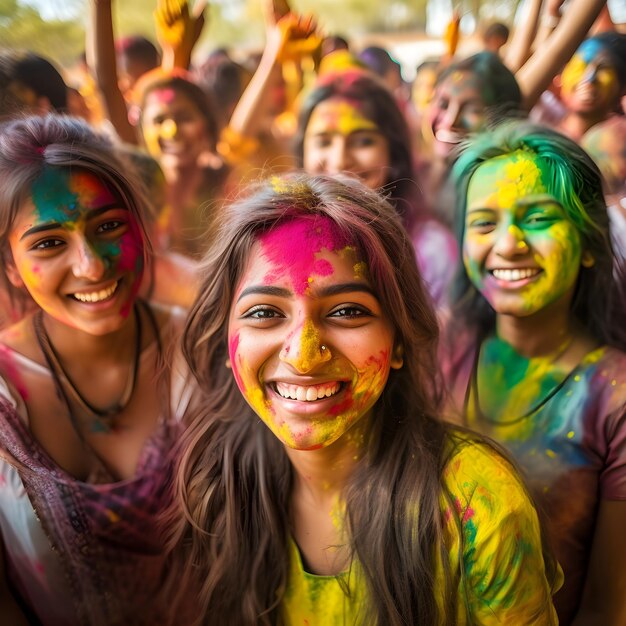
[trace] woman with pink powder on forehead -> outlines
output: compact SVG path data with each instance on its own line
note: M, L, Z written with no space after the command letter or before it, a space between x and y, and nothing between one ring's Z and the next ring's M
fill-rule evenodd
M174 351L182 320L174 310L156 307L138 297L144 271L152 256L143 225L145 202L137 190L141 186L115 154L110 143L77 119L54 116L13 121L0 127L0 233L5 277L16 298L32 300L31 312L0 333L0 613L9 624L78 625L159 624L159 585L163 564L163 541L153 519L169 502L170 455L184 404L178 390L183 378Z
M171 589L197 591L194 624L297 625L407 624L556 623L550 592L560 584L553 559L544 557L538 517L514 469L496 450L475 436L449 427L439 420L435 349L438 324L417 268L412 244L390 203L352 178L296 175L263 182L247 197L225 209L217 242L204 261L204 281L187 325L183 349L200 386L199 408L183 438L177 482L178 500L170 511ZM176 623L183 600L172 605L172 623Z

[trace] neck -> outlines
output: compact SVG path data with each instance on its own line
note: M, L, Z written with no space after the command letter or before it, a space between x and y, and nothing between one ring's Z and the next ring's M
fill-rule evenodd
M201 186L203 181L203 171L196 167L189 167L185 168L174 168L163 170L167 184L167 204L175 210L183 208L192 202Z
M356 424L337 441L327 447L307 451L287 449L287 453L295 471L295 490L300 491L318 503L323 506L331 501L335 502L342 492L356 468L358 460L364 453L363 435L363 428L362 424Z
M43 325L51 343L61 360L65 363L78 359L91 362L101 360L127 360L129 352L134 350L137 329L135 321L135 316L132 311L122 326L113 332L102 335L93 335L76 328L69 326L43 313Z
M585 133L593 126L606 118L605 114L596 112L585 114L586 113L569 112L560 125L567 135L577 141L580 141Z
M552 306L548 306L529 317L521 317L510 315L498 315L496 321L496 333L498 337L508 343L520 354L528 358L544 356L556 352L573 333L572 325L568 309L564 310L557 310Z

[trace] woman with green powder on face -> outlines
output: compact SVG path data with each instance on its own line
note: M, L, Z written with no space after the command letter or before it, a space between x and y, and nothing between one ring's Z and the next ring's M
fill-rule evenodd
M117 157L110 142L76 119L55 116L19 119L0 127L0 242L5 280L16 298L31 299L30 313L0 333L0 620L4 624L36 623L45 626L159 624L159 586L163 563L163 540L153 519L169 502L168 484L172 466L171 454L184 404L179 401L180 376L173 358L182 318L173 310L155 306L138 297L145 265L151 262L150 246L143 227L146 206L130 169Z
M464 267L460 268L444 352L444 368L452 399L467 425L506 445L526 473L534 494L546 514L549 533L565 575L565 583L554 599L562 624L625 624L626 614L623 591L626 584L626 383L626 308L624 262L615 258L611 245L608 219L598 168L578 145L554 131L522 122L507 123L475 139L458 158L453 170L457 192L458 225Z

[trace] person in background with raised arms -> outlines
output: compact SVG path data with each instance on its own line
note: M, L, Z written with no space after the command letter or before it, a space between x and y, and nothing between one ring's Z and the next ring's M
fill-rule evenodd
M157 308L138 297L144 271L150 260L150 246L143 228L145 206L130 168L117 158L109 141L78 120L57 116L25 118L0 126L0 241L6 278L15 292L34 301L34 311L0 333L0 509L0 614L14 624L38 623L48 626L135 624L160 624L160 580L163 564L163 539L153 521L168 502L173 448L185 403L182 363L174 357L182 321L173 309Z
M293 625L364 624L556 624L550 596L556 573L553 560L544 558L538 517L515 470L496 450L473 434L446 426L438 417L436 346L438 330L435 314L417 269L413 247L393 207L359 181L343 177L297 175L270 179L225 211L219 237L204 262L204 281L187 326L183 349L204 393L183 442L177 485L179 501L171 510L171 587L198 590L197 624Z
M561 625L620 625L625 624L626 546L626 415L626 277L624 260L613 253L609 224L599 171L589 156L575 143L552 129L516 121L492 129L469 143L453 168L458 204L458 235L462 245L463 264L459 272L442 354L451 400L464 424L503 443L526 473L531 488L546 517L548 531L565 574L564 586L554 597Z

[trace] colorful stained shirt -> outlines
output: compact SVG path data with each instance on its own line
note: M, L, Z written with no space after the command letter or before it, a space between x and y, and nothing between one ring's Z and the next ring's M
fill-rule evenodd
M536 412L526 416L524 411L510 411L513 415L500 414L493 418L484 418L483 407L490 400L480 395L480 407L477 411L472 385L468 388L476 356L475 346L455 337L456 354L444 364L445 375L458 411L465 412L466 425L502 443L511 453L528 478L528 483L537 502L544 509L549 535L565 577L564 587L555 595L555 604L561 623L568 624L576 613L581 596L594 532L595 518L600 500L626 500L626 354L609 347L600 347L587 354L575 368L557 378L530 383L537 392L536 398L545 398L554 393ZM487 378L496 389L507 374L495 358ZM510 392L506 394L508 402L515 396ZM490 353L483 343L482 353Z
M457 572L461 580L457 592L457 618L459 626L507 623L511 625L550 625L558 623L545 573L537 515L515 471L495 450L484 444L464 441L456 449L444 470L444 484L451 498L441 497L441 509L444 521L444 539L453 576ZM305 572L299 551L294 541L290 540L290 576L283 603L285 623L289 626L362 626L372 623L367 604L367 591L358 563L353 563L350 570L337 576L319 576ZM435 589L442 593L436 600L442 613L444 578L442 563L437 558Z
M164 541L155 522L158 515L171 501L168 485L173 469L172 451L190 390L185 388L183 370L171 378L172 420L163 419L145 443L133 478L116 482L103 465L85 482L76 479L58 466L30 432L26 408L19 394L12 392L0 377L0 533L4 547L6 576L34 623L44 626L155 626L162 623L158 592L164 565ZM5 346L0 346L1 350L10 352L22 375L34 379L33 389L38 379L49 383L50 373L48 369ZM157 348L154 341L141 352L141 361L146 368L155 361ZM176 321L176 331L171 323L161 328L161 338L165 345L177 335L181 321ZM50 419L67 419L67 415L51 415Z

